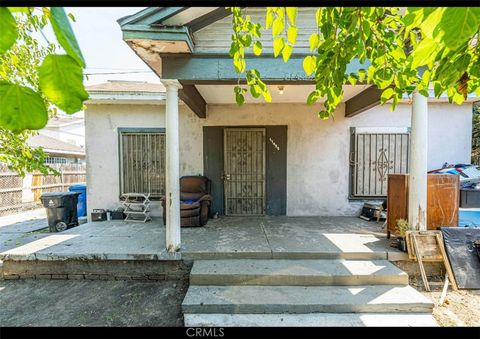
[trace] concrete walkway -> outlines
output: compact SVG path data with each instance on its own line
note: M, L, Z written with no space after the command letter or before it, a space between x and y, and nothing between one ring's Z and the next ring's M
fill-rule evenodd
M4 246L0 248L0 259L29 260L94 259L115 260L156 260L222 258L248 258L259 259L278 258L289 259L302 258L333 259L337 258L350 259L397 259L405 255L394 248L390 247L380 224L365 221L352 217L280 217L228 217L210 220L205 227L182 228L182 252L172 254L165 251L165 228L159 219L144 223L133 223L121 221L90 222L60 233L43 233L16 246Z
M46 213L44 208L37 209L0 217L0 252L2 252L30 243L48 236Z

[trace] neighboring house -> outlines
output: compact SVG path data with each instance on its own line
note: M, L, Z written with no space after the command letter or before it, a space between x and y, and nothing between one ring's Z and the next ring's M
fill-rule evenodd
M44 151L49 154L46 163L53 164L80 163L85 163L85 121L82 114L69 115L60 113L55 117L49 119L47 126L40 130L38 135L29 137L28 144L33 147L43 147Z
M222 8L149 8L131 16L119 20L126 41L135 51L161 78L163 85L127 82L112 82L88 87L90 97L85 114L86 126L88 209L119 207L119 195L125 192L147 192L157 199L165 193L165 155L171 151L171 176L175 178L176 135L179 135L179 176L203 174L212 179L213 211L223 215L281 215L298 216L327 215L357 215L364 200L373 200L386 197L386 180L389 173L409 172L411 147L410 134L412 104L406 99L391 113L389 105L378 106L379 90L365 85L345 86L345 98L336 110L334 118L324 121L316 117L322 103L311 106L304 104L314 86L313 81L304 75L302 67L303 56L309 53L308 33L315 24L315 17L308 8L299 10L297 22L299 32L294 54L288 63L267 54L260 58L250 57L246 60L250 68L258 67L272 94L272 103L266 104L260 99L247 98L247 103L240 108L235 104L233 90L238 78L229 55L231 24L229 12ZM472 104L475 98L470 98L462 105L449 104L446 98L428 100L428 170L440 167L445 163L469 163L471 150ZM248 10L253 20L261 20L262 11L253 8ZM267 32L262 40L265 49L272 46ZM170 150L166 148L165 135L172 134ZM159 202L153 206L154 215L160 215ZM176 130L176 107L180 121ZM177 90L181 102L177 104Z
M48 156L45 162L49 164L81 164L85 162L85 149L82 147L59 140L55 138L45 135L44 136L42 130L39 135L31 136L28 140L28 145L32 147L42 147Z
M59 114L55 117L49 119L47 126L40 130L40 134L48 136L66 143L75 145L84 148L85 146L85 121L83 117L83 113L73 115Z

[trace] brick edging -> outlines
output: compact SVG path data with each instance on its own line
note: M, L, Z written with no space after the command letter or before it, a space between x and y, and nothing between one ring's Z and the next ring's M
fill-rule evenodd
M3 280L33 279L68 280L124 280L147 281L177 280L189 274L191 267L191 262L186 262L178 260L172 261L165 261L137 260L133 261L113 260L96 260L88 261L76 260L54 261L41 261L37 260L27 261L19 261L10 260L4 261Z

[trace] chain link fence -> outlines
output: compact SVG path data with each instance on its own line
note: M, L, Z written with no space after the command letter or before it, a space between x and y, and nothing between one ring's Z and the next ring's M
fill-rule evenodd
M67 191L70 185L82 183L86 183L86 169L85 164L53 164L50 166L54 168L61 174L57 176L53 175L44 175L40 173L36 173L28 174L23 178L10 170L6 165L0 163L0 216L12 214L36 208L41 207L40 197L44 192Z

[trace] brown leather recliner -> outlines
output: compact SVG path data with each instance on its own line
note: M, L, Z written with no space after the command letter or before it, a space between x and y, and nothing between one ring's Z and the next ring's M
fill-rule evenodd
M180 205L181 225L182 227L191 226L203 226L208 222L209 211L212 199L210 194L211 190L211 182L206 176L185 176L180 178ZM164 195L161 200L163 211L163 218L164 226L166 223L166 200Z

